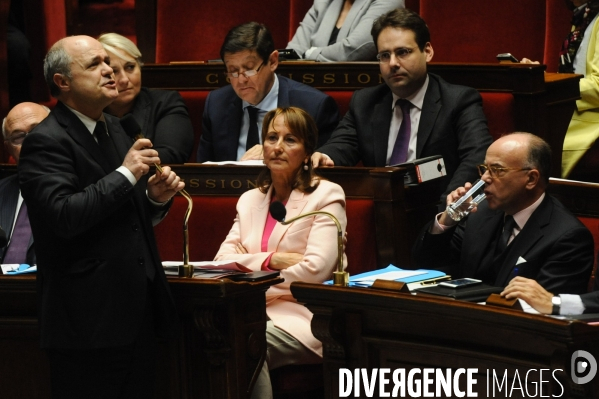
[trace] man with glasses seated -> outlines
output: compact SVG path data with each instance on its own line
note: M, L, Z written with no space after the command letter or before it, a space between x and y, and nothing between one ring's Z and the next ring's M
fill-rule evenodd
M496 140L487 150L484 163L478 167L484 186L485 200L459 222L454 221L446 210L427 225L415 243L413 254L415 268L441 269L455 278L469 277L479 279L489 285L504 287L516 276L536 280L543 288L556 294L566 293L579 294L586 292L593 265L593 237L586 227L556 199L546 193L551 167L551 149L543 139L529 133L513 133ZM467 183L447 195L447 206L464 196L471 184Z
M272 36L265 25L254 22L250 22L236 27L229 31L220 50L220 55L224 62L227 76L231 84L211 92L206 99L203 116L201 137L197 155L197 162L216 161L237 161L263 159L259 133L262 126L262 120L267 112L278 107L296 106L303 109L314 118L318 128L319 138L317 148L327 141L339 120L338 107L333 98L309 86L275 74L278 64L278 52L275 48Z
M364 166L387 166L435 155L443 155L447 174L439 183L444 196L462 184L475 178L476 165L482 162L485 150L492 142L479 93L475 89L449 84L438 76L427 72L427 63L431 61L434 55L428 28L418 14L406 9L396 9L381 16L374 22L371 33L377 48L381 74L385 84L357 91L353 95L348 113L342 119L329 141L314 154L312 159L315 166L353 166L361 161Z
M33 247L33 240L26 207L21 196L18 180L18 174L0 180L0 226L6 233L9 241L7 247L0 247L0 263L7 264L22 264L26 263L32 265L36 263L35 253ZM13 107L3 121L2 125L5 147L10 155L18 163L22 143L28 133L44 119L48 116L50 110L44 106L29 102L24 102Z

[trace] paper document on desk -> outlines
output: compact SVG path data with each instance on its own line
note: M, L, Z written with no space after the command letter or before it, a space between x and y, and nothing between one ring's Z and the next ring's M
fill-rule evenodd
M263 160L248 160L246 161L221 161L217 162L209 161L203 162L202 165L228 165L249 166L264 166L264 164Z
M27 264L2 264L1 267L2 272L7 275L15 275L20 274L35 273L37 270L37 266L35 265L32 266Z
M236 262L228 260L223 261L208 261L190 262L188 263L194 267L194 278L217 278L234 273L247 273L252 271L252 270ZM163 261L162 264L166 275L178 275L179 267L183 263L180 261Z

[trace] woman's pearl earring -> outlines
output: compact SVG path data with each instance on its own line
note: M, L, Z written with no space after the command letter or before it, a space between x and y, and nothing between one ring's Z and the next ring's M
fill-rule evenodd
M305 171L308 171L309 170L309 166L308 166L307 162L306 162L303 167Z

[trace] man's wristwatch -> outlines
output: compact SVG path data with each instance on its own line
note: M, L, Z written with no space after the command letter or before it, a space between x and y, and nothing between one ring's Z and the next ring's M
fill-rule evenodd
M558 295L552 297L552 315L559 315L560 313L561 303L562 303L561 299L562 298Z

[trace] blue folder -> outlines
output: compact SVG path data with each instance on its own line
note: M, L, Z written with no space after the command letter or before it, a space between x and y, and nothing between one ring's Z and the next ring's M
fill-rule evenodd
M404 269L399 268L391 264L385 268L350 276L350 281L349 286L369 286L372 284L363 284L357 283L354 281L364 277L369 277L390 272L399 271L403 271ZM427 273L424 273L409 277L397 279L396 281L407 283L411 283L421 281L442 277L446 275L444 272L433 270L418 269L412 271L423 271ZM324 282L324 284L332 285L334 280L329 280Z

